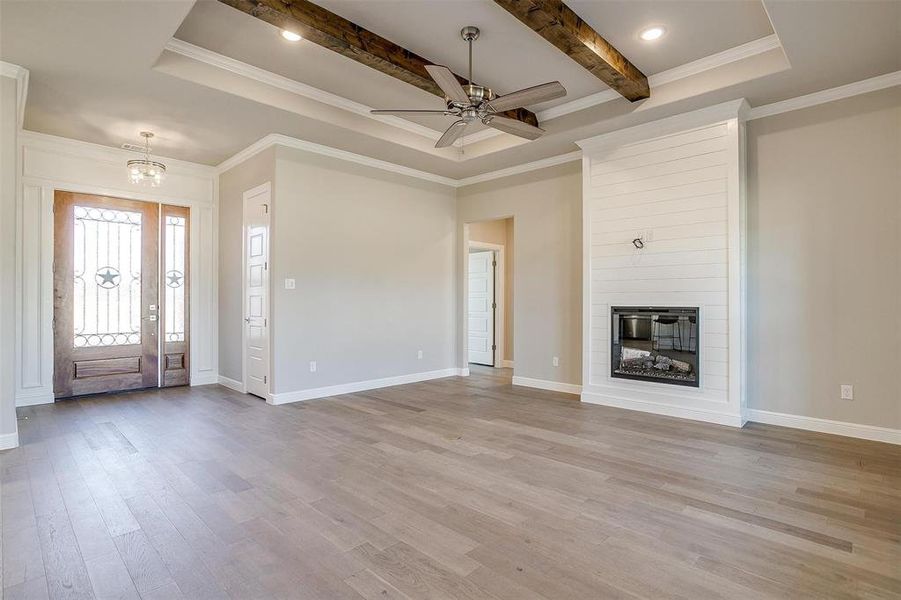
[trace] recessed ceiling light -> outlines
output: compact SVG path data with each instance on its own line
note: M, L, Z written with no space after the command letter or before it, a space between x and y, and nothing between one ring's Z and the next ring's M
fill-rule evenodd
M645 41L653 41L658 39L664 35L665 31L664 27L655 26L643 30L640 34L640 38Z
M299 34L286 30L282 30L281 33L282 37L289 41L294 42L301 40L303 38Z

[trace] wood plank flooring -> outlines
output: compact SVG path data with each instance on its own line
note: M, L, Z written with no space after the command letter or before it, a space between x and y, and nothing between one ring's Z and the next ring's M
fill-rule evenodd
M818 598L901 598L901 448L889 445L753 424L741 430L579 403L574 396L511 386L509 372L478 368L470 378L452 378L276 407L215 385L103 396L19 410L21 447L1 454L3 598L89 598L198 599L217 598L550 600L620 598Z

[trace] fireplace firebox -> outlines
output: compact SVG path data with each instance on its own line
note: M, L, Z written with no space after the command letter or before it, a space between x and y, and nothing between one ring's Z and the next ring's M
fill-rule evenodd
M698 307L613 307L611 313L611 377L685 386L699 387L699 362Z

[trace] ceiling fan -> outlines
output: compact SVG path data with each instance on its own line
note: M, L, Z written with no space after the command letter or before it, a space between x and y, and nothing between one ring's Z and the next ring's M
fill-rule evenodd
M446 110L371 110L372 114L395 115L436 115L453 116L458 119L448 128L434 146L438 148L450 146L461 137L469 124L477 121L498 130L532 140L536 139L544 133L544 129L499 114L506 111L563 97L567 92L559 81L551 82L527 88L497 97L490 88L472 84L472 42L479 38L480 31L476 26L466 26L461 31L461 36L469 45L469 76L467 85L461 85L451 70L444 66L430 65L424 67L446 96Z

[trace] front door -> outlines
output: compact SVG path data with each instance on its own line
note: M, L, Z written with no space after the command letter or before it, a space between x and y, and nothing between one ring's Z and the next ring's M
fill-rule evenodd
M494 366L494 356L495 342L494 337L495 325L494 321L495 301L494 295L495 289L495 260L493 251L479 251L469 253L468 306L468 349L469 355L468 362L486 365Z
M158 386L159 270L159 204L68 192L56 192L54 206L54 351L55 357L54 390L56 398Z

